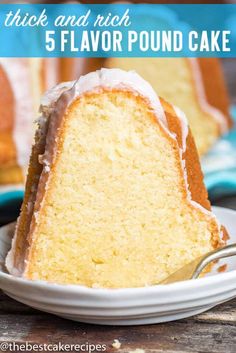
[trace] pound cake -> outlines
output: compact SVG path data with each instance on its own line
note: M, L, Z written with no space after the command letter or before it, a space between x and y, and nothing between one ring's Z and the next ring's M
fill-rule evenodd
M1 58L0 61L0 184L9 184L22 183L24 178L24 170L27 166L34 133L33 122L37 116L37 111L42 93L57 83L57 59L41 59Z
M7 257L6 266L11 274L29 279L65 284L78 284L94 287L114 288L148 286L156 284L187 263L222 244L222 229L211 211L195 145L184 115L179 109L159 98L148 83L137 74L116 69L103 69L81 77L78 81L60 84L45 94L41 107L41 115L32 152L26 186L26 192L11 249Z
M204 154L209 150L219 137L227 132L232 125L232 120L229 113L229 99L219 59L215 58L110 58L106 59L94 59L94 63L87 63L84 67L84 73L103 67L112 68L119 68L125 70L134 70L150 83L158 95L178 106L187 116L200 155ZM73 65L81 66L75 60Z

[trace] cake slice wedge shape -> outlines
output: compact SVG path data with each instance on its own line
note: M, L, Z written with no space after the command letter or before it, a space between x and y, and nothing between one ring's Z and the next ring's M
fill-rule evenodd
M78 284L90 287L115 288L140 287L154 285L197 257L222 245L224 239L222 228L211 211L195 145L184 114L178 109L157 96L150 85L134 72L127 72L117 69L103 69L81 77L78 81L61 84L46 93L42 103L40 119L32 152L26 187L26 192L11 249L7 257L6 264L10 273L29 279L64 284Z

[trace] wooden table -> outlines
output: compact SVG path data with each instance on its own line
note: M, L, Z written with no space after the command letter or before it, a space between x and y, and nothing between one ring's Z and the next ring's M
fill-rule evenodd
M179 353L186 352L197 352L205 353L209 352L230 353L236 353L236 299L214 308L207 312L194 317L174 322L162 324L132 327L107 327L83 324L69 321L32 309L9 298L0 291L0 341L44 343L81 344L87 342L91 344L106 344L106 352L127 352L142 348L146 353L157 352ZM236 104L235 84L236 72L236 60L224 60L224 70L227 80L232 102ZM236 195L231 196L220 200L214 200L214 204L216 204L236 209ZM112 347L113 339L117 339L122 343L119 351ZM16 215L12 214L9 219L13 219ZM9 216L5 214L4 217Z
M138 349L144 349L146 353L157 352L197 352L208 353L206 352L232 353L236 353L236 299L221 305L195 317L173 322L161 324L142 326L120 327L110 326L110 327L90 325L64 320L35 310L14 301L2 294L0 297L0 341L6 341L42 343L56 343L81 344L87 342L94 344L106 344L106 352L129 352ZM112 347L114 339L118 339L121 343L121 349L117 350Z

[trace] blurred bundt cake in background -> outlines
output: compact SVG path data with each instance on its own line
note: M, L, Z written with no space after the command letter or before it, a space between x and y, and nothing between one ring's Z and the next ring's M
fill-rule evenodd
M34 121L37 116L37 112L42 93L47 89L55 85L59 81L58 72L58 60L53 58L47 59L42 59L32 58L28 59L18 58L0 58L0 184L9 184L22 183L24 180L24 170L27 169L31 143L34 133Z

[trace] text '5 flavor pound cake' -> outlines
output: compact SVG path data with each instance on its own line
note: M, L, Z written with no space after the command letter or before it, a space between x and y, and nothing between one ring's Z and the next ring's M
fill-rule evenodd
M76 82L62 84L49 91L44 98L41 108L42 114L36 134L36 142L33 148L26 187L26 193L11 250L5 262L10 273L30 279L36 279L65 284L71 283L95 287L113 288L146 286L155 284L195 258L221 245L221 227L211 212L195 146L184 116L178 109L158 98L150 85L134 72L126 72L116 69L103 69L82 77Z

